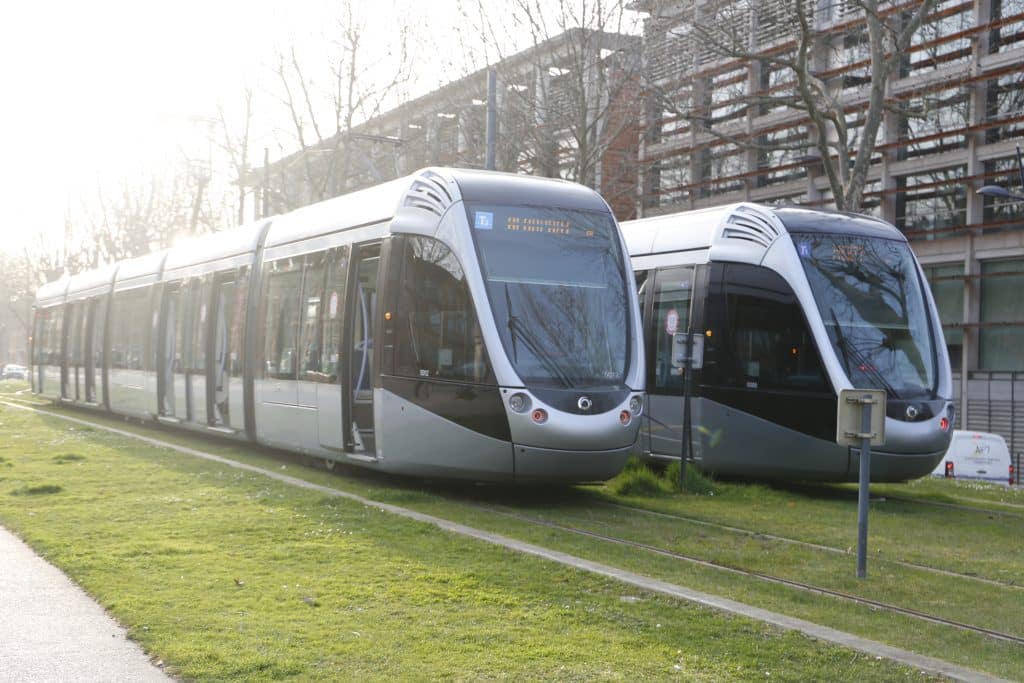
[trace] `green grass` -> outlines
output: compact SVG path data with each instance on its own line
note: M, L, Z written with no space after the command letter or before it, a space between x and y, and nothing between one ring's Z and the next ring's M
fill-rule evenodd
M268 468L288 467L289 474L383 501L391 502L538 543L828 625L909 649L1013 678L1023 678L1020 649L978 636L901 618L708 569L700 569L638 551L543 528L467 506L472 500L496 501L528 513L541 514L554 521L580 524L574 517L592 518L598 529L609 523L595 504L595 496L677 514L817 542L820 535L836 539L852 552L855 542L855 498L844 486L810 485L773 486L712 481L708 495L613 496L604 487L577 489L524 489L428 484L421 481L374 476L363 470L345 470L347 477L297 466L302 459L166 431L161 438ZM752 544L730 540L719 550L703 529L686 529L688 522L670 520L653 544L699 555L709 549L735 555L734 565L757 568L755 562L768 562L772 573L784 573L801 580L824 579L832 587L881 599L910 600L909 607L935 606L941 612L948 594L956 605L968 605L970 613L952 617L992 625L999 630L1013 630L1020 619L1016 606L1021 589L990 587L978 595L974 582L954 580L952 588L931 582L936 577L886 563L887 558L904 559L899 552L918 553L941 568L1007 566L1006 584L1021 573L1022 562L1016 536L1017 520L999 515L968 515L938 507L876 499L872 506L871 556L867 581L853 580L854 559L826 554L826 570L818 554L802 555L788 546L763 538ZM87 416L152 436L154 431L124 424L120 419ZM632 525L642 533L650 523L650 515L624 523L628 534ZM989 519L993 526L980 532L977 519ZM882 546L896 548L896 555L887 555ZM923 599L907 587L921 587ZM883 530L876 529L881 521L889 522Z
M0 380L0 395L7 394L12 394L29 388L29 383L21 380L8 380Z
M674 678L690 680L863 680L928 679L915 671L753 622L628 588L622 584L462 538L358 504L291 487L262 477L29 413L0 407L0 455L12 464L0 485L0 520L77 581L129 628L130 635L181 678L208 680L496 679L628 680ZM393 480L338 478L234 447L211 447L310 478L391 495L390 499L467 510L429 489L393 487ZM5 495L42 486L61 487L48 495ZM77 454L83 458L61 464L53 454Z

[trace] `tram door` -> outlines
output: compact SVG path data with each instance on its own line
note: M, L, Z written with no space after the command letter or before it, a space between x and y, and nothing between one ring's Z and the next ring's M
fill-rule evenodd
M683 404L680 398L683 394L685 370L672 362L673 340L676 333L690 332L691 307L694 273L693 266L675 266L657 270L653 284L648 279L645 294L654 298L651 313L654 338L649 343L648 361L649 365L648 388L648 423L650 450L655 453L679 456L682 443Z
M343 325L349 267L349 246L341 246L329 252L326 265L327 269L323 298L320 308L320 315L322 320L321 369L324 380L316 385L318 416L318 436L320 445L335 450L344 450L349 442L342 421L338 417L342 407L342 389L343 363L347 362L348 343L343 343Z
M378 276L380 256L380 244L357 245L353 250L352 267L348 300L351 320L346 346L349 356L347 387L344 397L351 399L351 425L349 432L348 451L375 453L373 397L374 359L374 342L373 335L377 313Z
M240 307L244 299L244 277L241 284L235 272L228 272L218 276L213 285L213 304L211 326L210 371L208 388L211 426L240 430L244 430L244 413L242 399L240 347L241 333L239 322Z
M68 304L67 317L67 324L65 332L66 338L66 350L67 372L64 379L63 397L67 400L81 400L81 363L82 351L81 347L83 318L83 306L79 303Z
M160 329L158 360L158 377L159 409L161 416L174 417L176 413L175 388L175 372L178 356L177 339L178 311L180 300L180 290L176 287L167 291L163 298L163 308L162 325Z
M96 379L97 371L95 360L98 350L96 329L101 324L97 317L98 303L96 299L91 299L83 303L85 315L85 321L83 327L84 343L84 401L90 403L97 403L97 384Z

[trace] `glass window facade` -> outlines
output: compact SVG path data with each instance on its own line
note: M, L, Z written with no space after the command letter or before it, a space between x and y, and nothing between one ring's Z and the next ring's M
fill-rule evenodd
M954 370L959 370L961 366L963 339L964 305L964 273L963 264L951 264L925 267L924 270L938 310L951 365Z
M1024 297L1020 296L1024 288L1024 260L1006 260L1002 261L986 261L981 263L981 294L979 348L979 369L993 371L1024 371L1024 326L1018 323L1024 319Z

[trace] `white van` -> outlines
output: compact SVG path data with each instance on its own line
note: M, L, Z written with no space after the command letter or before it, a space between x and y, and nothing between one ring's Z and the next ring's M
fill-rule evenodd
M1012 484L1014 477L1013 466L1007 446L1003 438L997 434L955 430L948 451L932 473L933 476L990 481L1005 484Z

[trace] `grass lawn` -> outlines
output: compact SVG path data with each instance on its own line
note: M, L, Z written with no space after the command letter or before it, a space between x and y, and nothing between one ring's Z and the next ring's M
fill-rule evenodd
M67 573L112 612L151 655L166 662L171 673L187 679L469 679L492 678L592 680L678 677L687 680L863 680L928 679L919 672L750 621L629 589L621 584L462 538L352 502L327 497L131 440L0 406L0 521ZM399 488L392 498L444 498ZM295 470L294 462L254 459ZM352 480L309 471L336 484ZM384 484L371 479L356 486L377 489Z

